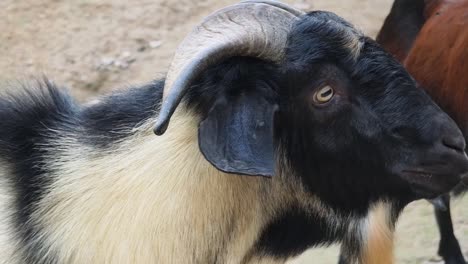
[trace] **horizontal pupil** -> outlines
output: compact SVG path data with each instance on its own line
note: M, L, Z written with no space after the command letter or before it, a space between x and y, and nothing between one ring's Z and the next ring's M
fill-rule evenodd
M332 89L328 89L328 90L322 93L321 96L322 97L327 97L332 94L333 90Z

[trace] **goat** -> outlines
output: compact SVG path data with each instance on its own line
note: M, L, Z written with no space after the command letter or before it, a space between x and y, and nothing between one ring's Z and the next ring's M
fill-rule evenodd
M468 18L468 1L426 0L396 0L377 38L377 42L401 61L409 72L423 87L440 107L450 115L461 129L466 138L468 134L468 118L465 103L468 99ZM434 209L441 237L439 245L438 253L448 264L466 264L458 242L454 234L450 210L450 194L445 194L436 201ZM453 190L454 195L459 195L467 191L467 187L460 185Z
M414 199L434 197L451 189L468 169L468 160L463 152L465 141L456 125L417 85L400 64L374 42L338 16L324 11L315 11L307 14L275 1L244 1L222 9L209 16L190 33L180 45L165 79L141 87L113 93L90 104L80 105L49 81L42 81L34 87L8 93L0 97L0 119L3 123L0 132L0 263L281 263L313 246L325 245L343 240L353 246L347 253L351 261L362 263L386 263L370 250L376 245L390 245L384 250L391 250L391 237L383 241L375 241L374 228L391 235L394 221L403 206ZM450 171L444 166L449 159Z

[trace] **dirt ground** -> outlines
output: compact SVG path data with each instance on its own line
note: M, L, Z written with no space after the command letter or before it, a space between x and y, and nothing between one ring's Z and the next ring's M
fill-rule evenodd
M178 44L195 23L214 10L237 1L228 0L68 0L0 0L0 83L7 84L38 76L46 75L57 83L70 88L73 94L83 101L93 95L131 85L138 85L163 76ZM401 218L397 230L397 263L427 263L435 254L438 242L431 205L424 201L420 201L409 206ZM332 11L349 20L370 36L375 36L393 0L287 0L286 2L305 10L325 10ZM468 197L455 202L455 227L460 241L468 254ZM292 263L336 263L337 248L323 250L310 250Z

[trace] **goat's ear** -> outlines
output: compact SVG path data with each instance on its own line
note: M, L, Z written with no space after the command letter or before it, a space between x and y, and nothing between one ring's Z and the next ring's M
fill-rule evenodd
M256 176L273 176L275 163L274 158L273 135L273 119L277 108L276 104L270 102L261 96L242 94L232 100L218 100L210 111L205 119L200 123L199 130L199 147L205 158L218 169L224 172Z

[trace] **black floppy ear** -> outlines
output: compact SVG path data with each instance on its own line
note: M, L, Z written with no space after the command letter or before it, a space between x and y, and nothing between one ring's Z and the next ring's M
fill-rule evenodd
M273 135L273 124L274 114L277 108L275 104L268 101L261 96L242 94L231 101L218 100L210 111L205 119L200 123L199 130L199 146L201 151L206 159L219 170L230 173L260 176L273 176L275 163L274 158Z

